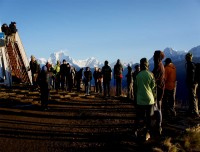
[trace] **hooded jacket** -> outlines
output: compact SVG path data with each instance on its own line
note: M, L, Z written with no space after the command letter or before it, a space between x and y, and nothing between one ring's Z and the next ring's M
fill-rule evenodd
M147 70L141 70L136 77L136 80L134 84L134 90L136 93L137 100L136 100L138 105L153 105L155 102L155 81L154 77L152 73L146 69Z
M170 90L171 90L175 89L176 79L176 68L173 63L170 63L166 65L165 68L165 89Z
M155 79L157 87L162 88L160 89L164 89L165 85L165 70L164 66L162 62L162 60L164 57L164 53L161 51L155 51L154 56L154 68L152 72L153 72Z

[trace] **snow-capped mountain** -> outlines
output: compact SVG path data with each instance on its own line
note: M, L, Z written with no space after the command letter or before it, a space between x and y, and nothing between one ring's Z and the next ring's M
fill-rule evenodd
M92 68L97 67L101 67L105 64L100 62L96 59L97 58L91 57L86 59L80 60L76 60L69 56L66 52L62 51L60 51L52 53L48 59L43 58L39 58L37 62L41 64L39 65L43 65L48 61L54 65L55 65L58 60L62 63L63 59L64 59L71 65L77 68L84 67L90 67ZM200 45L198 46L193 48L188 51L179 51L175 50L172 48L168 47L164 49L165 58L171 58L173 62L181 61L185 59L185 55L187 52L191 52L192 53L194 57L200 57ZM130 62L132 61L128 62L121 61L122 65L123 63L124 67L127 67L129 65L133 66L136 63ZM114 67L114 66L116 62L112 62L114 63L110 63L108 64L112 67ZM154 63L153 62L153 57L149 59L150 64Z
M63 62L63 59L65 59L68 63L74 67L92 67L90 68L95 67L101 67L104 65L98 61L98 60L93 57L87 58L89 59L81 60L76 60L69 56L63 51L57 51L59 52L55 52L49 55L51 56L47 59L41 58L38 59L38 63L42 65L44 65L47 61L54 65L55 65L57 61Z
M173 49L173 48L168 47L166 48L165 48L163 52L164 52L165 56L165 58L171 58L173 62L180 61L184 59L185 57L185 53L186 55L187 51L178 51ZM153 57L148 61L151 63L153 63ZM200 53L200 48L199 51Z
M188 51L193 54L194 57L200 57L200 45L198 46L193 48Z

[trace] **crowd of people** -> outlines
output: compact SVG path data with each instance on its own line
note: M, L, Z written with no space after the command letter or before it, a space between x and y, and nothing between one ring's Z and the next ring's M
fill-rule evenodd
M11 42L14 43L15 41L15 35L17 31L16 22L11 22L8 27L8 24L4 23L1 27L1 31L5 34L5 44L8 45L10 41Z
M162 135L162 120L169 118L176 117L175 101L176 87L176 68L171 59L172 58L166 58L163 63L165 56L163 52L164 51L156 50L153 55L154 65L153 71L149 71L149 63L147 59L143 57L140 61L140 64L135 65L134 70L128 64L127 73L125 76L127 81L127 98L132 100L136 108L136 112L137 118L135 122L135 128L136 134L140 123L142 121L146 127L146 134L150 137L152 129L152 118L156 119L156 123L154 127L158 135ZM113 69L109 66L109 62L106 60L102 68L96 67L92 74L90 67L80 68L78 71L64 60L61 65L59 60L54 66L48 62L41 69L34 56L31 56L30 67L33 83L33 89L37 89L37 86L40 86L42 107L47 108L49 93L51 89L67 91L71 92L74 87L78 93L81 91L81 84L84 83L86 95L90 95L91 89L91 80L94 79L95 92L100 94L106 98L110 97L111 85L112 76L114 79L115 89L115 96L122 96L122 86L123 72L124 68L119 59L117 61ZM198 83L194 80L194 70L191 53L187 53L185 57L187 65L186 70L186 80L189 92L189 104L188 115L193 118L199 118L198 105L198 101L196 95L196 91Z
M49 98L51 89L60 90L70 92L74 89L78 92L81 92L83 82L85 88L84 90L86 95L91 95L91 81L94 80L94 91L108 99L111 95L111 81L114 77L115 96L122 96L122 81L124 76L125 76L127 84L127 98L132 100L136 108L136 114L137 116L134 127L136 135L139 129L141 121L145 127L146 141L152 135L152 123L153 117L156 121L154 127L156 134L161 135L162 133L162 120L164 119L176 117L176 109L175 100L177 80L176 79L176 68L171 59L172 58L166 58L163 63L165 56L162 50L156 50L153 55L154 67L152 71L149 70L149 63L147 58L143 58L140 60L140 64L136 64L133 71L132 66L128 65L126 75L123 76L124 67L119 58L113 68L112 70L107 59L104 63L103 67L95 67L94 72L91 71L90 67L81 68L78 70L69 64L65 59L61 62L59 61L53 66L49 61L41 68L36 59L32 54L28 70L31 71L32 79L32 90L39 90L41 94L41 103L42 109L46 110L48 107ZM186 83L188 88L189 106L187 113L187 115L193 118L199 118L199 106L196 91L197 93L197 87L200 86L200 82L195 79L195 64L192 60L194 56L190 53L185 54L186 68ZM3 24L1 28L2 32L4 32L6 45L10 42L15 42L15 35L17 31L16 22L11 22L9 26L7 24Z

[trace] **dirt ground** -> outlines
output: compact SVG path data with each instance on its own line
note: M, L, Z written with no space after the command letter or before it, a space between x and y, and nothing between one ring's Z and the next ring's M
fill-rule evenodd
M7 89L1 88L0 93L0 152L69 152L73 151L94 152L117 151L121 152L130 151L152 151L153 147L160 146L162 140L168 136L175 136L179 134L189 127L200 124L200 120L194 120L190 118L186 118L184 114L184 109L179 109L176 119L163 121L163 135L160 137L153 137L145 143L138 142L135 138L133 129L135 117L135 108L132 101L128 100L124 97L113 97L105 99L100 95L94 93L90 96L86 96L82 93L75 93L51 92L51 99L49 105L49 109L45 111L40 108L39 95L37 92L31 92L23 88L13 89Z

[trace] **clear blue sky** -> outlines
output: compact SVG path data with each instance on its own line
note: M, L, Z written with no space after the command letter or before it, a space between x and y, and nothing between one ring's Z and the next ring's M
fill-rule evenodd
M150 58L155 50L159 49L163 50L167 47L171 47L177 50L185 50L187 51L193 47L200 45L200 0L0 0L0 8L1 12L0 17L0 24L7 23L8 25L12 21L16 21L18 30L28 57L33 54L38 58L48 58L51 53L62 50L67 52L69 56L75 59L85 59L89 57L95 57L101 62L107 60L114 63L118 58L125 62L138 62L143 57Z

